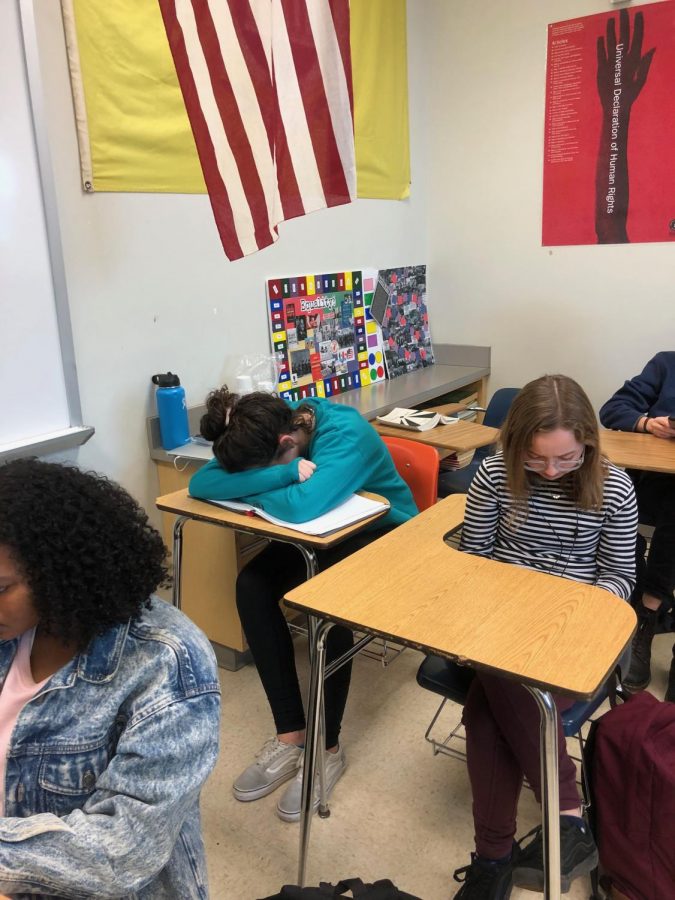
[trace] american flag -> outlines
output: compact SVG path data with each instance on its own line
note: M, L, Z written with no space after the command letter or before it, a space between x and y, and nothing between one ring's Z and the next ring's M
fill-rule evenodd
M158 0L221 239L227 257L234 261L278 240L277 223L320 209L351 202L356 194L349 9L349 0Z

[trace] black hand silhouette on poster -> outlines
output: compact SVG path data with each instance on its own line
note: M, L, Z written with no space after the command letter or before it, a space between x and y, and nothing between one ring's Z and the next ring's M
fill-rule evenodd
M646 82L655 48L642 55L644 20L642 11L635 14L631 44L629 12L622 9L619 14L619 38L617 42L615 18L609 18L605 37L599 37L597 43L597 87L603 113L603 118L596 170L596 207L595 224L597 239L600 244L629 242L626 224L629 207L628 137L631 109Z

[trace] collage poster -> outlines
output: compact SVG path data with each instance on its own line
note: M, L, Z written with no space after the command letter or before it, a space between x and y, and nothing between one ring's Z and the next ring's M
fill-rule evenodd
M675 180L672 175L672 149L675 145L675 109L672 71L675 60L675 1L663 2L621 9L551 24L548 28L548 50L546 76L542 242L543 246L675 241Z
M389 298L382 320L382 332L387 374L390 379L432 365L434 361L429 325L429 318L426 297L426 266L420 265L388 269L379 271L378 280L387 292Z
M380 330L369 311L377 272L347 271L337 273L276 278L267 281L267 294L272 346L279 359L281 368L278 384L279 395L284 399L297 400L307 397L329 397L385 379L385 373Z

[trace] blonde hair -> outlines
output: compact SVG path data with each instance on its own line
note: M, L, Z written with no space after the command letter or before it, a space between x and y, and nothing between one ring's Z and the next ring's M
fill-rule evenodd
M514 399L501 431L501 443L507 475L507 484L516 501L524 502L530 494L532 486L532 475L524 469L523 463L535 434L560 429L572 432L585 449L584 461L581 467L565 476L561 485L580 508L597 510L602 506L604 483L608 467L600 451L597 418L588 397L579 384L569 377L559 375L546 375L527 384Z

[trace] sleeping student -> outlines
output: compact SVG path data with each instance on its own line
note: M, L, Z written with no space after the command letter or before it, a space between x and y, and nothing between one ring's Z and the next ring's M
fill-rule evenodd
M214 458L193 476L188 489L193 497L212 500L243 499L288 522L302 522L331 510L356 491L365 490L384 496L392 506L387 514L360 533L316 555L323 570L417 513L410 490L399 476L385 445L371 425L353 408L314 397L290 403L266 392L238 396L224 387L209 394L200 433L213 442ZM232 785L235 798L245 802L262 798L293 778L278 802L277 814L288 823L300 819L302 760L305 732L305 717L290 634L279 604L283 595L306 579L306 567L300 552L291 545L273 542L242 569L237 581L237 605L242 626L271 708L276 731ZM326 748L326 788L330 793L346 768L345 754L338 739L350 681L351 664L345 665L327 680L325 690ZM327 635L327 662L343 654L353 645L352 631L336 625ZM313 800L318 806L318 789Z
M514 400L501 432L502 451L482 461L469 490L460 549L467 552L597 586L628 600L635 580L636 503L631 478L600 455L597 420L587 396L576 382L560 374L529 382ZM463 714L467 741L467 762L472 789L476 848L470 865L456 871L455 880L465 882L455 897L465 900L498 900L509 897L512 884L543 892L542 829L535 829L531 842L522 848L515 843L517 802L525 775L540 802L539 713L535 700L523 686L488 673L475 672ZM591 870L597 863L597 849L581 814L574 763L569 759L558 713L558 739L562 890L566 892L572 879ZM553 695L559 711L569 707L570 699Z
M141 509L123 489L106 479L72 467L25 459L0 465L0 785L0 894L15 896L178 898L189 900L209 897L199 813L200 788L217 760L219 721L219 685L213 652L205 636L180 612L151 594L166 579L165 546Z

